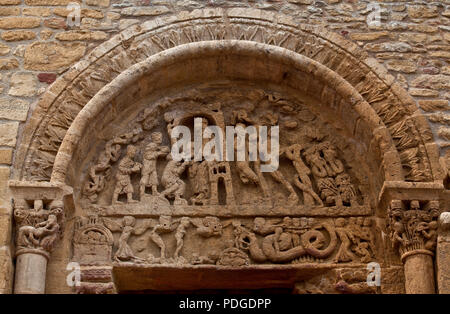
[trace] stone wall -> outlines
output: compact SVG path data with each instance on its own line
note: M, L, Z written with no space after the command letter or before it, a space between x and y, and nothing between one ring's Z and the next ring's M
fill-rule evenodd
M22 129L39 97L57 77L94 48L129 26L144 21L186 10L192 10L209 7L251 7L291 15L298 21L306 24L322 26L356 43L387 68L417 101L420 108L429 119L437 142L441 147L443 156L450 143L450 117L449 113L450 85L450 0L435 1L341 0L200 0L196 1L156 0L82 0L80 25L70 26L67 5L75 0L0 0L0 243L0 292L10 292L12 282L11 243L11 198L8 194L7 181L11 174L15 148ZM367 24L374 13L379 13L380 23Z

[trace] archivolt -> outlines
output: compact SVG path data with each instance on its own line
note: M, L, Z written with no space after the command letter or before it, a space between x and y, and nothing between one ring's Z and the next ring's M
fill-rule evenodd
M139 77L170 60L206 53L217 53L218 49L257 55L265 54L294 64L318 79L327 82L320 91L320 96L325 102L330 89L340 93L365 122L375 144L379 146L384 162L386 180L432 181L440 179L437 147L433 142L432 134L424 117L420 114L414 101L374 59L368 57L360 48L337 35L316 27L300 25L287 17L252 9L234 9L226 10L202 10L147 22L130 28L98 47L55 82L42 97L25 127L15 161L14 179L49 181L64 181L67 166L87 123L107 101ZM256 45L249 42L257 42L263 45Z

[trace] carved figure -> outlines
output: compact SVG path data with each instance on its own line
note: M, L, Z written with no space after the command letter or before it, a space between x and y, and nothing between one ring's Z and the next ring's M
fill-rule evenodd
M186 233L187 229L190 224L190 219L186 217L182 217L184 218L181 218L180 222L176 230L175 238L176 240L176 249L174 254L174 258L177 260L181 260L179 254L184 244L184 237Z
M327 205L334 205L339 198L339 191L334 179L329 177L327 178L319 178L317 182L318 189L321 191L320 196L324 201Z
M159 223L153 227L152 232L151 230L150 236L151 240L160 248L160 255L159 262L162 263L167 262L166 255L166 246L160 234L166 233L170 233L176 229L175 223L172 221L172 217L163 215L159 219ZM152 256L150 256L146 259L150 262L155 261L159 261Z
M311 171L312 171L314 175L320 178L324 178L328 176L328 172L327 170L328 166L326 161L322 156L321 158L320 152L316 144L311 147L305 150L305 156L306 160L311 167Z
M185 190L186 185L180 177L183 173L190 162L184 161L185 162L177 161L173 160L170 154L168 154L167 157L169 161L164 170L161 181L164 188L165 188L161 195L168 198L174 198L174 205L187 205L187 201L183 197Z
M250 184L248 183L259 185L261 188L265 197L268 198L268 190L261 181L259 176L256 174L250 166L250 162L247 160L242 161L238 160L235 163L239 176L241 180L244 184ZM254 122L248 116L247 112L241 109L234 113L233 118L234 123L236 128L240 127L244 129L249 125L254 125ZM237 144L237 138L235 141L236 152L239 154L241 151L240 150L244 149L244 156L247 156L246 151L247 153L247 141L243 148L242 146Z
M128 203L136 203L137 201L132 198L133 193L134 189L132 185L130 176L133 173L139 172L143 166L139 163L134 161L136 154L136 147L130 144L127 148L126 156L120 161L117 174L116 175L116 186L114 191L113 200L114 203L121 203L118 199L120 194L126 194Z
M294 183L303 193L304 205L314 205L316 200L318 205L322 206L323 204L322 200L319 197L313 190L312 184L311 180L309 176L311 171L304 163L301 156L301 152L304 146L298 144L294 144L284 150L286 157L292 161L298 175L294 179Z
M118 242L118 248L114 255L114 260L118 262L123 262L144 263L145 260L134 255L132 250L128 243L129 238L132 234L136 235L140 235L144 233L148 228L146 224L139 228L135 228L136 221L133 216L125 216L122 220L121 226L114 221L103 217L104 224L112 231L121 232Z
M17 225L17 244L18 248L26 248L41 249L49 252L51 251L56 240L62 231L63 207L63 201L55 200L50 203L48 210L44 209L43 202L40 200L35 200L33 209L27 210L25 204L15 204L14 214Z
M36 226L24 226L19 228L18 233L18 246L29 247L41 247L46 250L50 250L52 244L55 240L59 229L59 225L57 222L57 218L54 214L49 214L46 221L36 224Z
M203 161L201 162L193 162L189 169L189 176L193 192L193 195L190 200L193 205L204 205L208 203L209 184L208 161Z
M192 219L191 222L197 227L196 232L199 236L206 238L212 237L215 236L220 236L222 233L222 225L219 219L216 217L209 216L204 218L199 221L199 219Z
M339 191L340 196L339 200L345 203L349 203L353 206L354 205L358 205L356 195L356 191L353 185L351 184L349 175L345 173L341 173L343 174L339 174L336 178L336 184Z
M337 158L337 153L332 144L328 141L323 141L319 146L319 148L322 153L323 157L327 163L326 168L328 175L332 177L343 172L344 172L344 166L342 162Z
M170 151L168 147L161 147L162 141L162 133L156 132L151 134L151 138L152 142L146 146L143 156L143 160L142 175L140 182L140 195L142 200L145 195L145 188L150 187L152 191L153 196L159 195L157 187L158 189L159 182L157 172L157 159L163 156L166 156Z
M336 232L341 242L338 252L333 260L335 263L353 261L358 258L352 253L351 248L352 242L357 242L353 234L350 229L345 227L346 223L344 218L338 218L335 223L336 227Z

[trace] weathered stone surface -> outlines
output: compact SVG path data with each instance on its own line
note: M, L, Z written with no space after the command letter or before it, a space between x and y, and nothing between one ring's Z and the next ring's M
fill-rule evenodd
M428 18L435 17L438 15L438 11L436 6L415 5L411 5L413 6L408 6L408 13L411 18Z
M66 28L66 6L49 7L65 0L26 0L20 8L24 15L42 18L38 42L6 45L4 54L15 54L17 65L3 67L0 90L38 100L37 94L47 89L34 111L31 123L24 123L19 147L33 153L14 155L16 175L31 180L47 180L54 169L56 180L72 180L62 176L61 163L75 143L79 143L71 160L70 172L77 190L75 216L83 220L94 206L103 206L98 212L106 213L106 224L91 221L84 227L92 227L104 237L90 239L92 243L100 239L102 249L92 249L79 229L69 224L62 244L51 258L47 276L42 275L39 284L47 278L48 293L70 291L58 274L72 256L72 243L82 246L77 252L95 252L80 256L114 263L126 285L133 286L129 276L134 271L136 282L150 274L159 274L168 279L194 280L203 264L243 266L243 278L249 278L261 271L259 263L285 277L284 269L305 276L331 262L352 265L351 276L334 277L323 287L335 292L374 293L364 285L367 275L365 266L369 260L402 265L398 252L380 246L381 240L362 240L357 218L373 218L371 208L364 202L374 203L385 178L401 185L416 181L404 192L410 204L416 184L442 181L435 165L440 153L429 147L448 144L448 115L436 111L447 111L449 92L445 22L441 17L426 22L413 8L403 13L412 3L396 1L381 4L388 14L383 14L382 24L368 33L366 18L370 12L365 2L326 0L257 1L213 1L217 9L169 16L170 11L192 10L210 5L208 1L147 1L135 2L114 1L111 6L109 0L86 0L80 27ZM260 174L255 162L245 172L232 163L232 177L220 182L235 186L237 208L227 204L227 187L219 186L220 205L207 204L200 188L213 186L207 171L205 175L194 174L193 165L186 165L182 176L174 174L178 190L151 202L149 171L142 166L130 179L135 190L130 199L123 190L129 187L126 176L116 177L120 164L126 166L128 148L134 146L138 150L134 163L146 163L145 148L154 132L153 122L168 146L167 111L173 105L174 117L187 124L185 115L192 107L211 118L223 110L225 124L280 124L284 154L281 175ZM283 262L257 260L269 258L270 252L256 255L262 244L277 237L283 254L302 249L303 235L312 229L325 236L324 247L333 243L337 246L328 260L303 256ZM171 55L170 65L162 68L157 77L150 73L146 78L124 84L133 74L126 69L158 52L178 46L159 55ZM260 42L239 51L239 59L225 53L216 58L199 50L187 59L179 59L202 47L213 55L217 47L202 45L221 37ZM275 63L274 56L292 62L288 55L273 55L272 45L295 50L326 65L310 64L302 70L305 74L292 81L293 67ZM0 119L24 121L29 104L13 106L12 97L4 96L8 108L3 111L0 97ZM382 285L381 293L404 293L403 266L398 266ZM256 86L236 101L236 92L245 85L241 81L215 85L215 69L220 64L220 77L243 77ZM72 134L65 133L81 109L102 88L121 73L120 77L85 109L77 121L89 121L87 129L74 125ZM300 102L292 104L291 94L283 88L292 85L297 97L309 105L310 99L302 99L304 86L316 100L314 116ZM147 110L139 113L139 135L122 124L121 111L131 119L144 102ZM167 175L161 180L168 161L162 158L156 162L157 192L167 191ZM420 261L407 269L409 282L413 272L419 279L433 277ZM323 168L336 196L329 197L317 172ZM121 91L98 113L98 119L90 120L84 113L93 114L108 95ZM188 95L184 86L204 79L203 74L210 75L200 90ZM259 16L268 19L280 9L293 16L259 23ZM97 48L102 41L131 25L145 22ZM87 282L79 292L103 292L98 283ZM183 76L178 99L163 87L179 84L178 79ZM8 154L13 150L0 144L0 169L11 163L10 154L2 164L2 149ZM236 18L245 11L233 7L250 5L264 9L247 11L245 18ZM151 106L159 106L159 95L178 101L164 103L156 114ZM63 71L95 48L94 54L69 71ZM266 76L275 89L280 86L280 95L259 83ZM255 218L266 217L265 230L256 231ZM354 235L358 240L346 249L344 232ZM234 249L210 253L205 248L217 248L226 243ZM137 234L148 226L154 240ZM409 94L421 100L420 111L405 90L410 86ZM277 205L289 201L297 204L266 208L273 200ZM235 102L243 103L248 118L234 106ZM202 98L213 89L221 90L216 97ZM114 287L110 277L100 277L105 286ZM211 99L224 106L220 109L208 107ZM32 78L18 76L25 70L33 70ZM54 156L60 148L59 164L53 169ZM165 259L160 244L169 239ZM160 93L150 101L139 96L152 97L152 87ZM227 31L225 35L214 19L224 22ZM293 25L294 35L285 38L289 24ZM210 226L225 228L220 237ZM123 203L110 203L118 192ZM292 146L298 142L316 149L302 148ZM431 232L433 226L427 221L421 226ZM165 203L156 209L146 206L158 202ZM41 91L37 92L36 80L54 85L39 84ZM132 230L127 241L123 226ZM99 278L94 271L85 281ZM328 223L334 232L318 226ZM74 240L73 230L79 231L80 239ZM350 177L340 176L337 184L337 173L342 171ZM377 218L377 227L384 226L384 220ZM408 290L420 291L417 282ZM344 198L342 206L329 206ZM375 60L391 71L389 76ZM163 19L154 22L155 15L165 15ZM219 211L231 218L215 217ZM172 220L160 213L176 214ZM298 23L305 24L308 31L303 32ZM314 265L304 270L302 262ZM164 240L158 241L159 231L164 234ZM189 103L177 103L183 99L192 99ZM426 118L433 123L431 133ZM68 139L60 149L62 137ZM304 126L315 120L307 131ZM143 183L145 191L136 191ZM196 221L199 215L209 219ZM357 43L350 43L336 33ZM257 107L268 104L269 110ZM161 26L162 32L152 30ZM331 32L320 31L322 26ZM183 22L172 26L180 18Z
M13 271L14 267L12 262L12 258L9 247L5 246L0 247L0 269L3 271L0 271L0 294L8 294L12 293Z
M25 0L25 4L32 6L65 6L69 4L71 2L81 2L81 0Z
M0 18L0 29L5 29L24 28L35 28L40 26L41 21L39 18L33 17L2 17L4 18Z
M132 25L139 23L139 20L137 19L121 19L119 22L119 29L122 30L127 28Z
M17 122L2 122L4 123L0 123L0 145L14 147L16 143L16 141L18 130L19 123Z
M9 148L0 148L0 164L6 164L10 165L12 160L13 150Z
M450 59L450 51L433 51L429 53L431 57L443 58Z
M138 8L132 7L126 8L121 10L121 14L125 16L155 16L163 14L170 12L170 11L167 7L163 6L157 6L153 7L144 7Z
M450 110L449 103L447 100L419 100L419 102L418 102L421 108L426 111L430 112L438 110Z
M35 95L37 91L37 81L35 75L30 73L26 73L16 72L11 76L11 80L10 82L11 86L8 94L12 96L19 96L30 97Z
M428 89L411 88L409 91L409 92L412 96L427 97L435 97L439 96L439 92L434 90Z
M30 7L28 8L23 8L22 12L23 14L24 15L31 16L46 17L51 15L51 10L50 8L36 7Z
M387 32L371 32L367 33L352 33L350 34L350 38L357 41L370 41L385 37L389 35L389 33Z
M437 247L436 260L438 292L441 294L450 294L450 270L448 266L450 263L450 212L445 211L440 216L440 231L437 242L438 242Z
M371 44L366 44L365 47L368 51L379 52L409 52L413 49L412 48L409 44L405 43L401 43L397 42L398 43L385 43L375 44L369 43Z
M36 34L34 32L30 31L6 31L1 33L1 38L6 41L17 41L30 40L36 38Z
M83 8L82 10L81 8L81 17L86 17L98 19L102 19L104 16L103 12L96 10ZM64 8L55 8L54 10L53 8L53 13L59 16L65 17L69 16L67 15L73 10L71 10Z
M9 245L13 244L11 242L12 238L11 236L12 224L11 214L7 213L0 213L0 231L1 229L0 236L0 247ZM0 149L0 153L1 155L1 151Z
M428 116L428 117L431 122L445 124L449 125L450 123L450 114L448 114L441 112L437 112L439 113L434 113Z
M0 0L0 5L15 5L20 4L22 0Z
M0 16L18 15L20 15L20 8L16 7L0 7Z
M86 4L91 6L108 7L110 4L110 0L86 0Z
M420 33L400 33L399 36L399 40L402 41L409 43L417 44L421 44L426 43L429 37L429 35Z
M12 120L25 121L26 119L29 107L29 103L27 101L16 98L4 97L0 97L0 119L8 119Z
M2 43L0 43L0 55L7 55L10 51L12 49L8 48L10 47Z
M84 43L74 43L62 44L54 42L47 43L36 42L26 47L24 59L24 69L34 70L49 71L60 70L66 68L74 62L80 59L84 55L86 48Z
M417 68L416 64L413 62L406 60L392 60L387 62L387 68L390 70L406 73L412 73L416 72Z
M17 68L19 65L19 63L17 59L13 58L0 58L0 70L11 70Z
M63 29L67 28L66 19L60 18L49 18L45 20L44 21L44 26L55 29Z
M42 40L46 40L50 39L53 34L53 31L46 29L45 29L41 31L39 35L40 35L40 39Z
M449 127L445 127L443 126L438 129L438 133L439 137L440 137L446 140L450 140L450 129Z
M449 89L450 87L450 76L444 75L421 75L412 81L412 86L421 88L440 89Z
M99 31L89 31L85 30L87 31L69 31L61 33L56 34L55 38L62 41L95 41L104 40L107 38L107 34L105 32Z

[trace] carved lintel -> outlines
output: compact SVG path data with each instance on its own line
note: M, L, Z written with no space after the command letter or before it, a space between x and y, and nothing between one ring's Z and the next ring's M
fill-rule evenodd
M16 257L22 254L30 253L42 255L48 260L51 252L56 242L62 235L65 212L73 203L72 196L72 190L69 186L55 184L47 182L28 182L10 181L9 186L14 197L14 217L16 225Z

